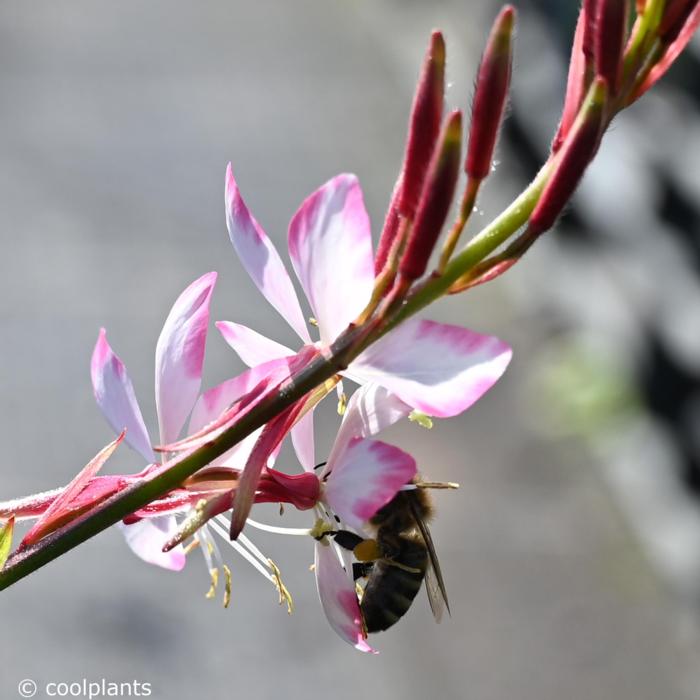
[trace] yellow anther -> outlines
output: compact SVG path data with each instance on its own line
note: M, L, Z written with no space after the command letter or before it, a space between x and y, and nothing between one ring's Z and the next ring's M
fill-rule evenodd
M328 533L333 531L333 526L325 520L321 518L318 518L309 532L310 536L317 540L322 540Z
M315 572L316 568L315 562L309 566L309 571L311 572Z
M359 583L355 583L355 587L357 598L358 596L358 600L361 604L364 593L364 589Z
M432 429L433 425L433 422L430 416L417 410L413 410L408 417L411 422L415 422L420 426L427 429Z
M223 602L223 607L228 608L230 604L231 599L232 581L232 577L230 569L227 565L223 565L224 574L225 578L225 582Z
M206 594L206 599L213 599L216 594L216 590L218 586L219 574L218 568L214 568L209 571L211 579L211 584L210 588Z
M343 391L339 396L337 407L337 411L340 416L342 416L345 414L347 407L347 396Z
M271 559L267 559L268 563L270 567L273 578L273 582L279 594L279 605L286 603L287 608L287 612L291 615L294 609L293 599L289 591L284 584L281 577L281 572L275 563Z
M318 323L317 319L313 317L309 317L308 322L313 326L318 327Z

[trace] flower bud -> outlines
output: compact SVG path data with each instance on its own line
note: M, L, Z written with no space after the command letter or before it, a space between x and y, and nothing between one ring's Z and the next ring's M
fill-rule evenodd
M404 279L410 280L419 278L425 271L430 256L446 219L453 197L458 177L461 154L461 136L462 116L461 111L456 110L449 115L440 137L440 141L431 161L423 193L416 214L414 223L403 255L400 262L399 270Z
M605 124L608 92L606 81L598 76L592 84L580 113L564 142L555 164L554 169L530 217L528 225L534 234L538 234L550 228L562 211L576 188L585 170L597 151Z
M606 80L609 86L610 94L615 95L619 89L622 71L622 61L627 30L628 10L628 0L598 0L596 10L594 51L595 57L596 74Z
M445 50L444 40L440 32L436 31L432 34L430 44L423 65L412 106L403 169L403 183L398 204L399 213L408 218L413 218L420 198L427 170L434 150L440 127L444 94Z
M500 12L494 23L479 67L472 110L472 117L467 155L465 163L465 170L469 177L481 181L489 175L496 141L502 120L510 82L513 50L513 32L515 9L508 4Z
M584 39L587 29L587 18L585 6L580 11L574 36L569 66L566 92L562 114L558 129L551 146L552 153L556 153L560 148L574 121L584 95L585 87L587 60L584 53Z
M386 215L375 258L375 275L379 275L386 263L393 243L398 231L400 220L398 209L398 199L400 195L402 187L402 177L400 174L393 189L391 200Z
M698 4L698 0L666 0L665 10L658 29L659 38L666 44L670 44L677 38L691 13Z
M580 13L580 18L583 30L582 41L582 50L587 63L593 63L595 54L595 41L597 16L598 6L606 0L584 0Z

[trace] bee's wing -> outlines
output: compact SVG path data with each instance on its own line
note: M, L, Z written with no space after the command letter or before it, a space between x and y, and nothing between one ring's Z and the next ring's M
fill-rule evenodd
M420 516L416 508L413 503L409 501L413 516L426 545L429 561L425 577L425 584L430 606L434 617L437 622L441 621L444 609L450 612L446 589L439 562L437 556L433 540L426 522Z

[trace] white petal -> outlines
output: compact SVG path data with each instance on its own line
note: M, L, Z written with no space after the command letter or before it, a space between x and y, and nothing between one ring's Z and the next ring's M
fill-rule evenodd
M331 180L305 200L291 221L289 229L289 251L295 271L303 287L318 322L322 343L329 344L357 317L369 301L374 283L374 265L370 225L359 184L353 175L339 175Z
M315 572L318 592L321 603L329 623L334 630L342 639L361 651L377 653L367 644L362 622L362 618L353 580L342 567L334 548L333 544L317 542L315 548Z
M173 442L177 439L200 391L211 295L216 281L216 273L212 272L201 276L185 290L176 301L170 312L159 337L156 348L156 372L155 376L156 404L159 422L161 443L166 444Z
M215 324L224 339L238 355L245 364L252 367L278 358L295 355L294 351L241 324L230 322L222 321Z
M409 319L371 346L352 363L345 375L360 382L375 382L395 393L407 404L429 415L441 417L455 416L468 408L493 386L506 369L512 354L510 347L496 337L479 334L465 328L423 320Z
M323 499L340 518L353 528L361 530L366 522L375 515L377 511L391 500L402 486L410 482L416 473L416 463L412 456L396 447L376 440L353 438L336 460L328 464L328 477L323 488Z
M371 437L408 415L413 408L383 387L374 383L366 383L354 392L350 399L340 428L331 451L328 461L330 463L337 459L339 454L347 445L352 438L361 437ZM329 469L327 464L324 473Z
M226 173L225 201L227 226L231 242L244 267L260 291L272 305L299 335L304 343L310 343L310 337L298 299L291 280L277 251L254 217L250 213L241 196L229 162Z
M122 361L112 350L106 338L106 333L104 327L100 332L91 360L91 377L95 399L101 411L114 431L119 434L122 430L126 429L125 441L149 462L155 461L150 439L135 394L132 383Z
M183 547L179 545L167 553L162 552L162 548L169 539L174 536L177 530L177 525L174 516L161 516L142 520L130 525L119 523L119 527L123 534L129 547L139 557L148 563L156 565L169 570L180 571L185 567L186 559Z

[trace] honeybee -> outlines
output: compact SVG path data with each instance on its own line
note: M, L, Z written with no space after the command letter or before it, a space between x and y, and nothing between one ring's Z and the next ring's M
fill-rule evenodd
M365 539L349 531L341 530L335 533L336 544L353 551L358 562L353 565L354 579L367 578L361 594L360 607L367 633L372 633L388 629L407 613L424 580L430 606L436 621L440 621L445 609L449 612L446 589L427 521L432 517L433 507L426 488L453 488L457 485L421 482L413 479L414 488L400 491L370 519L369 524L375 531L374 539Z

